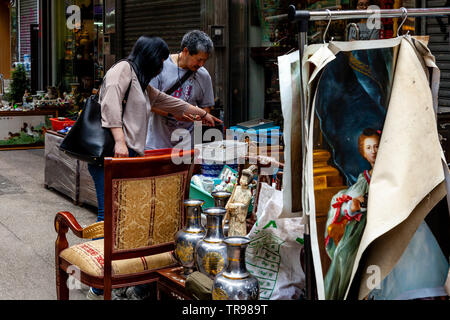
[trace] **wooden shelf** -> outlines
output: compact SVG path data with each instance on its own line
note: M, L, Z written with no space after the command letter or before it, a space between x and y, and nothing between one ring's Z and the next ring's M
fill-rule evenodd
M49 109L44 109L28 111L0 111L0 117L21 116L27 116L46 115L55 115L57 118L59 109L57 108L47 108Z
M58 131L50 130L46 130L47 133L52 134L56 136L64 138L66 135L56 132Z

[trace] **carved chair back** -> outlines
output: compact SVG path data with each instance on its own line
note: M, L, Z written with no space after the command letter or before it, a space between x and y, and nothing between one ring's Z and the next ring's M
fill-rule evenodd
M152 154L146 153L146 157L130 158L105 158L105 189L104 262L104 273L105 279L111 276L111 260L118 260L142 257L170 251L174 249L174 238L177 231L183 226L185 219L183 204L184 199L188 197L190 180L193 168L192 161L180 164L174 163L171 154ZM193 150L184 154L185 159L192 160Z

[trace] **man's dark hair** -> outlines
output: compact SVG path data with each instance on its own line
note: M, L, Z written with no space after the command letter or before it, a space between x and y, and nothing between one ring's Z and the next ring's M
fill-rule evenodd
M190 54L193 55L198 54L199 51L209 54L213 51L214 48L213 43L209 36L205 32L198 30L193 30L186 33L183 37L181 44L181 50L187 48Z

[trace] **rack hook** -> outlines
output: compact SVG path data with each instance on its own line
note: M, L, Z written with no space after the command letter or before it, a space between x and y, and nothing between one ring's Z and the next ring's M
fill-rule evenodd
M328 13L329 19L328 23L323 36L323 43L326 44L326 35L328 30L331 23L332 18L331 11L328 9L326 9L327 13Z
M397 36L401 35L400 34L401 29L403 25L406 20L408 15L407 13L407 9L405 7L401 7L402 11L403 11L402 15L403 19L397 30Z
M345 37L346 41L349 41L349 35L350 29L352 26L355 30L355 40L360 40L360 29L358 25L356 23L352 22L353 23L348 23L345 29Z

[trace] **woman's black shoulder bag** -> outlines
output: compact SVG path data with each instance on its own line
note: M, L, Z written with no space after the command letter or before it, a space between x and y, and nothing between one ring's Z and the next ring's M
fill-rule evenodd
M59 147L63 152L76 159L97 165L102 166L104 161L104 157L113 157L115 142L110 129L102 127L101 118L101 106L99 102L99 98L98 93L89 97L86 101L84 107L75 123L69 131ZM124 98L122 116L125 109L126 101L128 97L132 82L131 80Z

